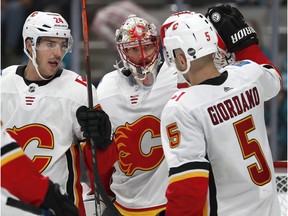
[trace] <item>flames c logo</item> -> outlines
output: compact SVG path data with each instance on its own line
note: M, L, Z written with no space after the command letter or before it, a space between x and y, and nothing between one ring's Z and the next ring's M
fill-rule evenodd
M131 41L135 41L136 39L139 40L143 39L146 35L146 31L144 26L138 25L134 27L130 30L129 30L128 34L129 32L130 39Z
M118 127L115 133L115 142L117 146L119 154L119 158L118 161L120 169L128 176L133 175L136 170L140 170L147 171L151 170L158 166L162 161L164 159L164 155L161 143L160 128L160 120L153 116L143 116L142 118L131 124L127 123L123 126Z
M38 141L37 149L38 148L45 149L49 150L48 149L52 150L54 147L54 137L52 132L47 126L39 124L30 124L19 128L15 127L8 129L7 130L11 137L13 138L20 144L24 151L33 140ZM32 159L33 163L36 168L40 173L44 171L46 169L50 162L52 158L51 156L39 155L34 155Z

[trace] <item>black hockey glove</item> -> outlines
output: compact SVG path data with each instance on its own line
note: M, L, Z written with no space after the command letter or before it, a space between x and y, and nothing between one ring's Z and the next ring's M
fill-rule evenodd
M243 16L240 11L236 8L226 4L218 6L210 7L207 12L206 16L214 26L220 36L224 42L226 46L228 51L232 53L236 51L240 50L252 44L258 44L257 34L252 27L248 26Z
M67 195L64 195L60 192L58 184L55 184L51 181L49 181L49 187L45 197L44 200L40 206L42 208L47 209L54 213L54 215L59 216L79 216L79 212L77 208L74 204L68 197Z
M85 106L82 106L77 109L76 114L77 119L81 127L81 131L84 132L83 136L87 139L88 139L92 138L95 145L95 146L101 150L105 150L112 142L111 131L111 123L109 119L109 117L103 110L99 110L93 109L92 110Z

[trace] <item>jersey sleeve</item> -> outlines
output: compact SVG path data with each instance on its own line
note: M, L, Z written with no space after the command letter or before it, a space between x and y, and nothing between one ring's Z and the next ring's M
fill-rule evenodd
M266 72L265 73L261 78L261 82L265 93L265 97L264 100L266 101L277 95L277 94L283 85L282 76L279 70L268 58L257 44L253 44L241 50L235 52L236 60L238 61L246 59L251 60L262 66L262 71Z
M109 194L109 195L113 196L112 192L110 190L110 182L112 174L114 170L113 166L114 164L117 160L117 152L116 147L113 142L107 149L102 151L97 149L96 154L98 169L98 173L100 177L102 183L105 189ZM82 146L82 150L84 154L84 161L88 169L88 174L92 190L94 190L94 182L93 171L92 152L91 145L83 142Z
M200 125L196 118L192 114L187 112L177 105L177 101L171 102L171 99L162 112L161 121L161 128L163 148L168 163L169 171L169 182L166 194L167 199L168 199L166 211L166 215L202 215L205 206L208 188L208 183L209 169L210 165L205 158L206 152L206 148L204 134Z
M18 198L22 201L38 206L43 202L45 196L48 189L49 183L49 178L43 176L35 169L34 169L32 161L25 155L21 147L6 132L2 133L1 156L1 187L6 189L12 194Z
M262 76L260 78L260 82L259 82L263 89L264 95L263 93L264 99L264 101L268 101L269 100L277 95L281 88L281 83L282 85L281 79L279 79L278 73L276 73L274 68L270 68L262 67L262 69L264 72Z
M245 60L246 59L251 60L261 65L268 65L274 68L277 72L280 78L283 79L279 70L268 58L263 52L260 47L256 44L253 44L241 50L235 52L236 60L237 61Z

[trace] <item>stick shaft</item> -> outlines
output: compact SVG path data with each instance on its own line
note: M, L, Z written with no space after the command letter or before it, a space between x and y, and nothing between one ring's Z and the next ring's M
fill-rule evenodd
M89 43L88 30L87 16L86 5L86 0L82 0L82 18L83 34L84 52L84 56L86 72L87 89L88 103L88 107L93 110L93 100L92 85L91 76L90 55ZM92 159L93 167L94 183L94 187L95 207L95 211L97 216L99 215L99 210L101 215L101 211L99 208L100 204L100 200L99 195L97 192L97 187L95 179L95 175L97 175L97 161L95 160L96 156L96 154L93 142L91 138L90 142L92 146Z
M97 162L96 153L96 149L95 144L91 138L90 141L92 149L92 160L94 181L94 185L95 193L94 191L95 201L95 206L96 214L97 216L101 214L99 192L101 195L103 200L106 205L106 207L110 209L114 213L112 214L116 216L120 215L118 211L114 205L109 198L102 184L98 173ZM88 105L90 109L93 109L93 99L92 88L91 75L90 58L89 43L88 30L87 17L86 4L86 0L82 0L82 18L83 32L84 50L84 54L86 69L87 88L88 100Z
M88 30L87 16L86 5L86 0L82 0L82 17L83 33L84 51L85 64L86 68L87 89L88 93L88 102L89 108L93 109L93 100L92 87L91 74L90 55L89 43Z

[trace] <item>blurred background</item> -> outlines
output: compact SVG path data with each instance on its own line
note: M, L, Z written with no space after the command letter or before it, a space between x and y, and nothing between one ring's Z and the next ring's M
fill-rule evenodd
M228 3L239 8L245 18L258 34L261 48L265 53L280 70L284 80L284 89L279 93L278 97L266 104L266 122L274 160L287 160L287 0L238 0L230 1L224 0L220 1L210 0L134 0L128 1L106 0L86 0L89 31L90 60L92 75L92 82L96 86L105 73L114 70L115 61L119 59L114 40L115 30L119 27L129 14L135 14L152 22L160 29L161 25L171 13L183 10L188 10L205 13L209 7L213 6L220 3ZM25 64L27 59L23 52L22 28L26 18L30 13L36 10L55 12L60 13L68 22L72 31L74 41L72 53L67 54L63 61L63 67L74 71L85 77L85 67L82 36L81 5L81 0L1 0L1 69L13 64Z

